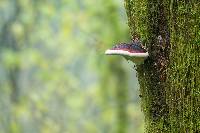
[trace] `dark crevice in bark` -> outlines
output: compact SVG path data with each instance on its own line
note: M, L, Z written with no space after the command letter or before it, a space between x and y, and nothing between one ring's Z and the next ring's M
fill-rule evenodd
M169 62L169 55L170 37L170 33L168 24L168 20L167 16L169 12L166 7L168 3L162 1L162 0L152 2L151 0L147 1L148 5L147 5L148 27L147 26L148 34L148 50L150 55L143 65L137 67L138 76L140 85L141 91L146 98L141 100L144 102L143 107L144 112L146 113L145 117L150 117L145 119L151 120L149 122L149 123L148 127L151 128L153 127L158 128L156 130L160 131L164 131L169 126L168 119L168 112L169 112L167 103L166 102L166 91L165 93L166 85L166 72L167 66ZM161 127L158 126L156 127L155 124L159 125L160 124L163 126Z

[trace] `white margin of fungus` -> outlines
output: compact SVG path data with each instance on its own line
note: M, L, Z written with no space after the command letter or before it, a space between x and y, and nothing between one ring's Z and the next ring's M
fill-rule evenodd
M105 51L105 54L108 55L124 55L134 57L140 57L147 58L149 56L148 52L144 53L132 53L128 51L120 50L111 50L109 49Z

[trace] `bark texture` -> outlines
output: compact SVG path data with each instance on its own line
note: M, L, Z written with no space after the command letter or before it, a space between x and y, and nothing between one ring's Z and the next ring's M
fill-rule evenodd
M200 2L197 0L182 0L184 1L174 0L169 1L163 0L125 0L125 6L128 18L128 23L130 30L132 36L140 36L148 49L150 55L143 65L137 66L138 78L139 79L141 96L142 110L145 116L145 127L147 133L196 133L200 132L200 54Z

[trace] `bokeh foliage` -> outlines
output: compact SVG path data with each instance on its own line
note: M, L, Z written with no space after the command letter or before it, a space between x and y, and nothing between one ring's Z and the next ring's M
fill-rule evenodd
M138 103L137 79L131 65L121 58L117 57L108 57L104 55L104 51L115 43L120 41L129 42L129 38L128 27L126 23L126 16L122 1L106 0L87 0L83 1L79 0L47 0L43 1L37 0L0 0L0 7L0 85L0 109L0 133L84 133L114 133L119 132L128 133L134 131L138 133L143 131L143 124L142 117Z

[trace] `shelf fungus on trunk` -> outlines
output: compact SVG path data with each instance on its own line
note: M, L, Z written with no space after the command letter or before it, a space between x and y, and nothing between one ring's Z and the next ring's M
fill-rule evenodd
M135 39L130 43L121 43L116 45L112 48L105 51L105 54L108 55L120 55L124 57L128 60L129 60L138 65L143 63L144 61L149 55L147 51L143 46L140 40L139 42L139 39Z

